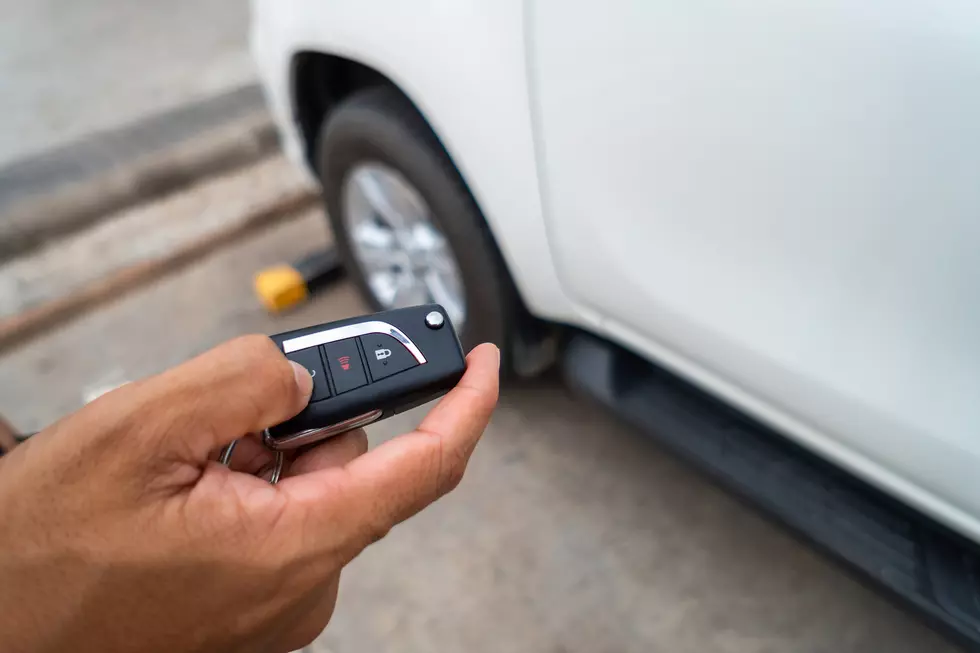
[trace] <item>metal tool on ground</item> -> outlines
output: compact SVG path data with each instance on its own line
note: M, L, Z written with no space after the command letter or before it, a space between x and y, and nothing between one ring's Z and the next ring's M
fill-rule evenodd
M342 267L337 249L331 247L320 250L309 255L292 264L283 264L264 269L256 274L254 281L255 292L268 311L278 313L291 309L307 301L312 294L339 277L342 272Z

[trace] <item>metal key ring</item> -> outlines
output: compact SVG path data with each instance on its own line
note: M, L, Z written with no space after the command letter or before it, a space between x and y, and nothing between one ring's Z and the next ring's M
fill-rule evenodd
M284 453L281 451L275 451L274 466L269 480L269 484L276 485L280 480L284 466ZM239 441L235 440L223 448L220 453L218 460L219 464L229 467L232 455Z

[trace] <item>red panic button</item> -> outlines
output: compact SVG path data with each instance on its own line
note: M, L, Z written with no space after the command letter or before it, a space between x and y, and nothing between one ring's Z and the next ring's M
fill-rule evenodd
M323 345L323 352L332 376L337 395L364 386L368 382L364 367L357 348L356 339L353 338Z

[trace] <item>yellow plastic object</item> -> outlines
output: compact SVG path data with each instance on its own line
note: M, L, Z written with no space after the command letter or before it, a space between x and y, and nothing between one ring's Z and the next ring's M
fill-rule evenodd
M254 283L255 290L260 300L267 310L274 313L282 312L306 301L309 296L309 291L305 280L298 270L288 265L281 265L261 271L255 276Z

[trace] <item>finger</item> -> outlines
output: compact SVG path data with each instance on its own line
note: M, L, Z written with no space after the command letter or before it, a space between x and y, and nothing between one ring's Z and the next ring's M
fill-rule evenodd
M334 437L325 441L296 457L291 463L287 476L291 477L314 472L325 469L342 467L364 453L368 450L368 441L365 432L360 428Z
M338 596L341 571L337 571L329 576L321 586L312 592L306 600L299 603L284 628L283 635L281 639L281 650L294 650L298 651L310 645L325 629L335 609Z
M363 430L357 429L334 437L313 447L299 455L292 456L293 452L287 452L287 461L284 477L294 476L333 467L341 467L368 450L368 439ZM228 466L231 470L265 478L271 476L275 463L275 453L262 444L261 437L256 434L250 434L237 441ZM210 454L209 459L217 460L218 452Z
M289 361L269 338L262 336L247 336L230 341L169 371L140 383L127 386L105 396L107 400L126 401L128 414L139 420L143 437L159 442L166 451L198 461L205 460L209 451L223 446L249 432L258 432L293 417L307 405L312 389L312 379L305 369Z
M348 527L362 534L360 547L381 537L393 526L414 514L456 486L461 478L470 455L488 423L498 397L499 351L494 345L480 345L467 358L467 371L457 386L447 394L428 415L416 431L398 437L355 459L342 470L328 469L289 479L282 486L315 514L318 510L325 527L336 528L336 520L348 521ZM342 510L335 509L338 501L344 504Z
M315 446L299 455L294 452L285 452L283 479L328 468L340 468L358 456L367 451L368 446L367 437L363 430L358 429L334 437ZM244 471L269 481L272 477L276 466L275 453L260 445L265 452L254 452L254 456L245 468L239 469L235 464L231 466L238 471Z

